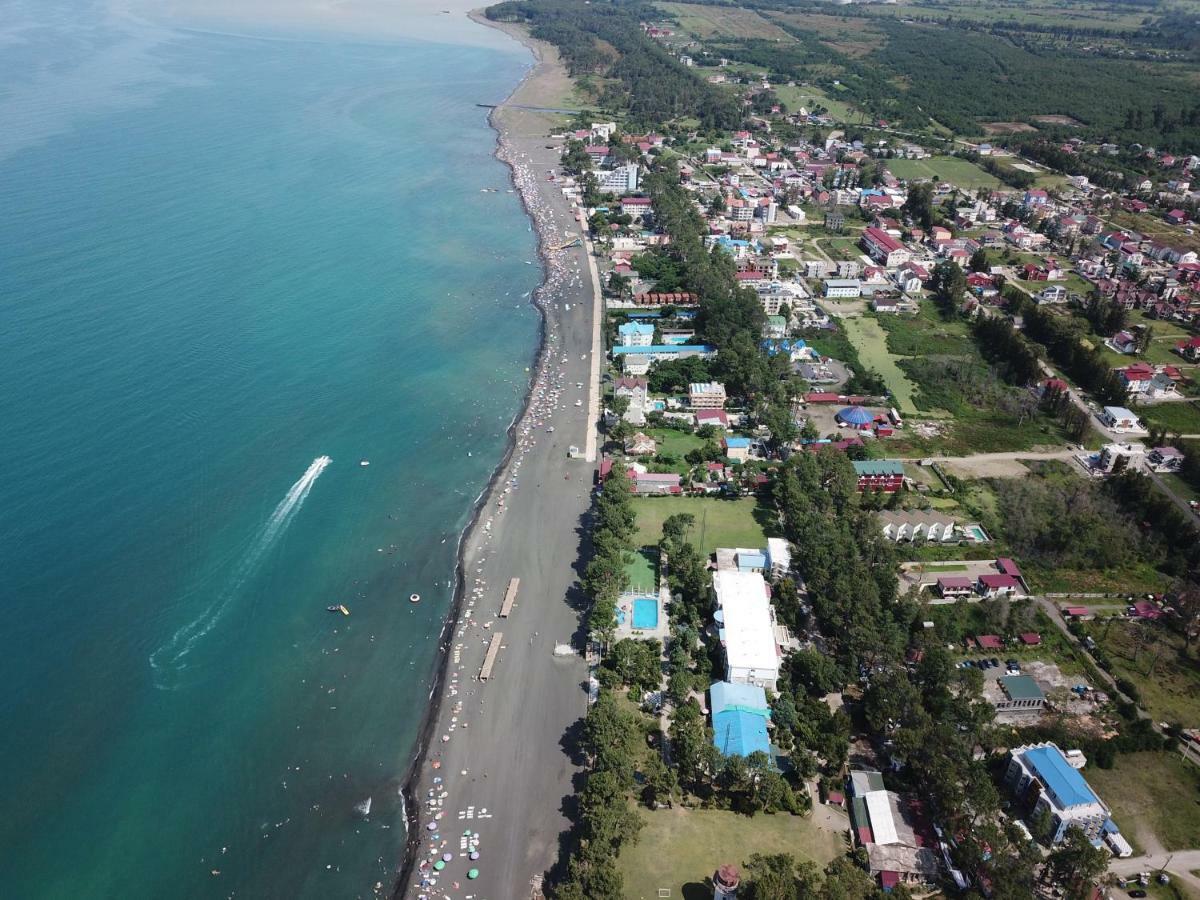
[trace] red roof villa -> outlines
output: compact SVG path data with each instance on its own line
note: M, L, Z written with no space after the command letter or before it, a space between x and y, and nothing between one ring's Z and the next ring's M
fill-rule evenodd
M966 596L972 593L974 589L974 584L968 576L940 576L936 583L939 595L944 598Z
M985 574L978 577L978 590L984 597L991 598L1002 596L1010 596L1020 592L1020 582L1014 576L1005 574Z

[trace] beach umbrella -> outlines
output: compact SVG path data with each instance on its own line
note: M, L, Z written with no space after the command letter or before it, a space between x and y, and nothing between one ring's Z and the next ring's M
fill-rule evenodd
M441 860L437 860L434 864L434 869L440 871L445 868L445 862Z
M445 852L442 857L443 861L448 862L452 861L453 858L453 854L449 852Z
M479 874L479 869L473 868L468 871L467 875L468 879L476 879Z
M436 830L437 826L435 822L431 822L426 826L427 830L432 831Z
M469 855L469 857L472 861L480 859L480 853L477 851L472 851Z

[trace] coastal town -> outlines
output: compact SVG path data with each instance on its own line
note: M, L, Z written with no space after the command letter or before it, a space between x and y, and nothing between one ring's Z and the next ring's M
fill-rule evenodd
M448 642L451 705L425 758L411 888L418 897L550 896L566 898L1200 897L1200 517L1200 237L1200 156L1082 136L1034 147L1005 140L932 141L833 105L821 91L721 57L670 8L605 37L645 69L624 85L636 100L640 80L683 78L705 103L734 102L731 128L683 115L657 122L547 103L518 153L502 127L501 153L540 232L548 280L536 299L548 317L546 344L510 463L481 510L481 549L467 560L467 603ZM555 690L579 696L578 716L552 748L527 749L556 773L537 783L567 824L561 835L538 832L498 881L487 870L490 825L515 849L531 824L482 804L486 778L538 779L487 754L487 735L521 703L538 667L562 672ZM535 571L509 571L493 539L531 482L578 501L585 526L566 599L539 595ZM487 16L574 70L580 52L552 4L502 3ZM546 699L544 726L573 701ZM1103 159L1136 161L1108 178ZM493 702L508 709L489 725L483 711Z

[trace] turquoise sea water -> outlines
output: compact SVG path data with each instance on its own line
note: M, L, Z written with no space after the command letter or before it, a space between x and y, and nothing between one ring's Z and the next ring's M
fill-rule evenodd
M511 91L528 61L519 49L206 33L128 21L81 0L0 6L0 561L0 723L0 897L369 897L376 880L389 885L405 833L397 791L425 705L461 527L500 454L534 354L538 319L522 297L538 283L534 238L509 186L482 109ZM341 602L353 611L348 619L325 610ZM371 796L369 817L353 810Z

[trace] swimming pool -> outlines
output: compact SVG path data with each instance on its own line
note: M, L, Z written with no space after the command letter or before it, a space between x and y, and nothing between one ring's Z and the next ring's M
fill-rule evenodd
M980 525L976 524L964 526L963 530L964 534L975 542L980 543L988 542L990 539Z
M633 629L648 630L656 628L658 624L658 604L656 598L638 598L633 601Z

